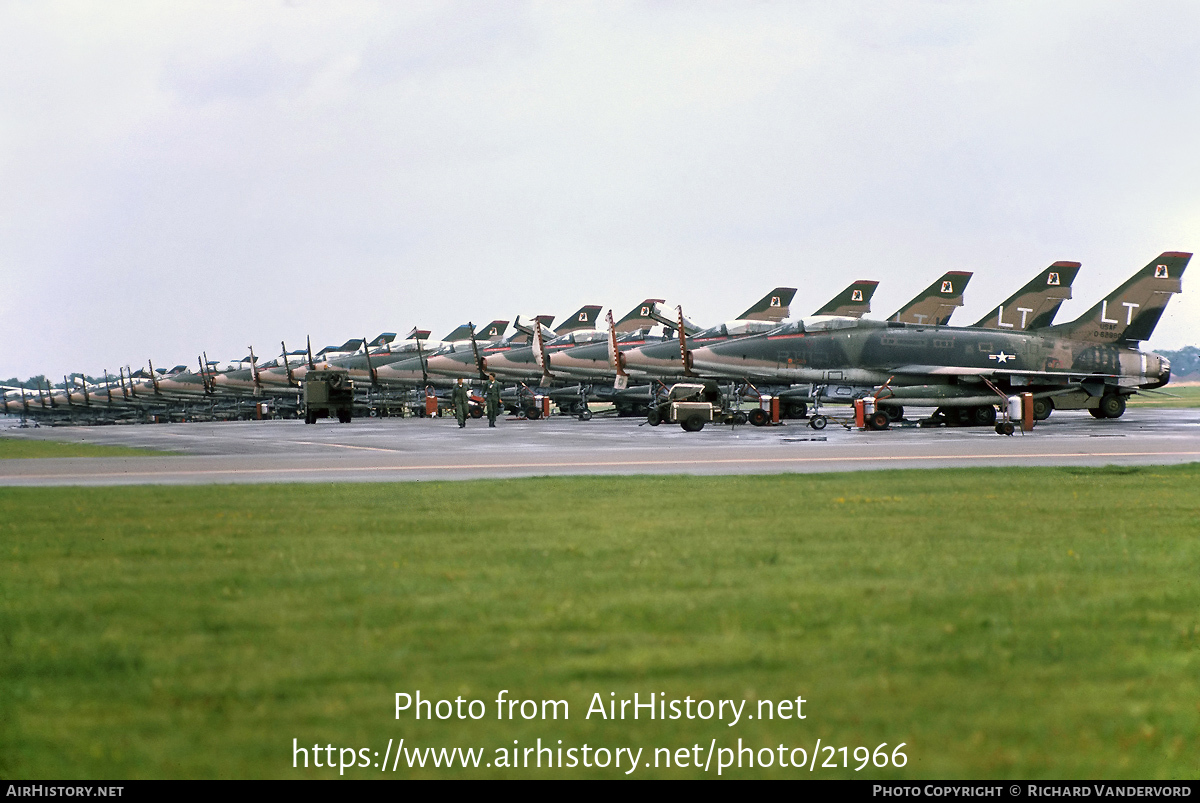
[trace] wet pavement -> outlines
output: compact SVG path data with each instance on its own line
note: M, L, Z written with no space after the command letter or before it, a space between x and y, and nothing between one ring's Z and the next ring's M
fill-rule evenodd
M347 425L334 422L264 421L16 429L13 418L0 424L5 436L140 447L176 452L165 456L0 460L0 486L437 480L580 474L739 474L969 466L1164 464L1200 461L1200 409L1129 409L1121 419L1096 421L1084 411L1058 411L1030 433L1005 438L990 428L936 428L898 427L882 432L849 431L833 423L818 433L798 419L773 427L708 425L700 433L687 433L676 425L647 426L643 419L598 417L586 422L558 416L538 421L502 420L491 430L484 420L472 420L461 430L453 419L357 419Z

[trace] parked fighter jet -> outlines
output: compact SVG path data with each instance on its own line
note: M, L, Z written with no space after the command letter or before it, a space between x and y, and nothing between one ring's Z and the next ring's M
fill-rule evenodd
M502 340L509 322L504 320L496 320L480 328L478 332L473 331L473 325L469 323L457 328L442 341L430 344L423 338L414 338L405 343L402 347L393 349L380 349L330 361L329 367L346 370L356 382L365 382L375 386L380 385L379 370L386 366L414 359L425 359L427 371L431 345L436 354L461 346L473 346L480 342L498 342Z
M878 388L878 404L883 408L906 405L938 407L937 416L952 424L988 424L995 419L995 404L1010 393L1031 392L1041 404L1036 417L1045 418L1053 408L1087 408L1096 418L1116 418L1124 413L1127 396L1141 389L1161 387L1169 380L1170 363L1160 355L1138 351L1137 344L1150 336L1172 294L1181 292L1181 277L1192 254L1164 252L1077 320L1032 331L954 327L860 320L795 321L772 332L695 349L692 365L710 375L779 382L840 383Z
M545 373L543 366L546 353L560 350L594 340L601 340L605 337L604 333L594 328L602 307L598 305L586 305L567 319L552 332L540 325L532 326L531 341L528 345L496 352L481 358L480 367L483 372L495 374L502 379L539 382Z
M612 379L614 372L610 360L610 346L608 337L597 338L589 332L586 343L556 350L547 349L548 375L566 381L579 380ZM662 315L658 307L662 299L645 299L617 322L613 323L611 311L609 315L610 332L617 340L619 350L624 351L644 345L649 342L660 342L679 324Z
M477 354L490 349L507 349L523 342L530 327L521 323L519 315L514 324L515 333L505 338L507 322L495 321L480 330L481 335L495 330L500 338L482 343L477 340L471 323L463 324L441 341L426 343L414 353L410 351L403 359L392 361L375 369L375 383L383 387L449 387L455 382L452 374L433 372L430 368L431 361L446 355L456 354L461 362L453 363L466 372L462 376L475 378L479 377ZM552 316L538 316L536 325L553 320Z
M613 370L619 375L625 373L634 378L660 378L692 375L689 356L693 348L773 330L789 315L791 302L796 292L795 288L776 288L737 319L688 336L681 335L674 341L643 346L614 356ZM858 316L869 310L869 304L878 282L858 280L819 310L817 314Z
M790 304L796 292L795 288L780 288L774 289L734 320L694 333L687 332L680 307L677 338L671 341L647 345L618 354L614 352L613 357L618 364L609 368L618 375L626 374L637 379L690 375L686 356L694 346L773 329L790 314Z

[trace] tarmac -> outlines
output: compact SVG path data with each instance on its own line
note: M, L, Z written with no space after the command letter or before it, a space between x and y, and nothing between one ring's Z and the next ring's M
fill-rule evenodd
M574 475L679 474L711 475L985 466L1082 466L1174 464L1200 461L1200 409L1129 409L1120 420L1096 420L1083 411L1058 411L1031 432L1006 438L990 428L922 428L903 426L880 432L848 430L833 423L819 433L799 419L768 427L708 425L700 433L687 433L676 425L647 426L643 419L597 417L588 422L557 416L537 421L506 419L490 430L485 420L471 420L460 430L453 418L367 418L344 424L323 420L311 426L296 420L68 427L16 428L16 419L0 420L4 436L139 447L174 453L141 457L0 459L0 486L21 486L317 482L389 482Z

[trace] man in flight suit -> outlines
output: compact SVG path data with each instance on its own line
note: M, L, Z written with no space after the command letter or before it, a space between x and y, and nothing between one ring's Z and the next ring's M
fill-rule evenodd
M489 423L489 427L495 427L495 422L499 413L501 389L501 385L497 381L494 374L490 374L488 382L485 389L486 411Z
M452 399L454 406L459 428L465 427L466 419L468 411L468 395L462 379L460 378L454 388Z

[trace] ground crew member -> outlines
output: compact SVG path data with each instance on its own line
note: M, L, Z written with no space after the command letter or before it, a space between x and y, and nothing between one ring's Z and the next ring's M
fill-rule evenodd
M489 427L495 427L495 422L499 413L501 390L501 385L497 381L494 374L490 374L488 382L485 389L486 411L489 422Z
M465 427L466 419L468 412L468 395L462 379L460 378L454 388L452 398L455 410L455 414L460 428Z

